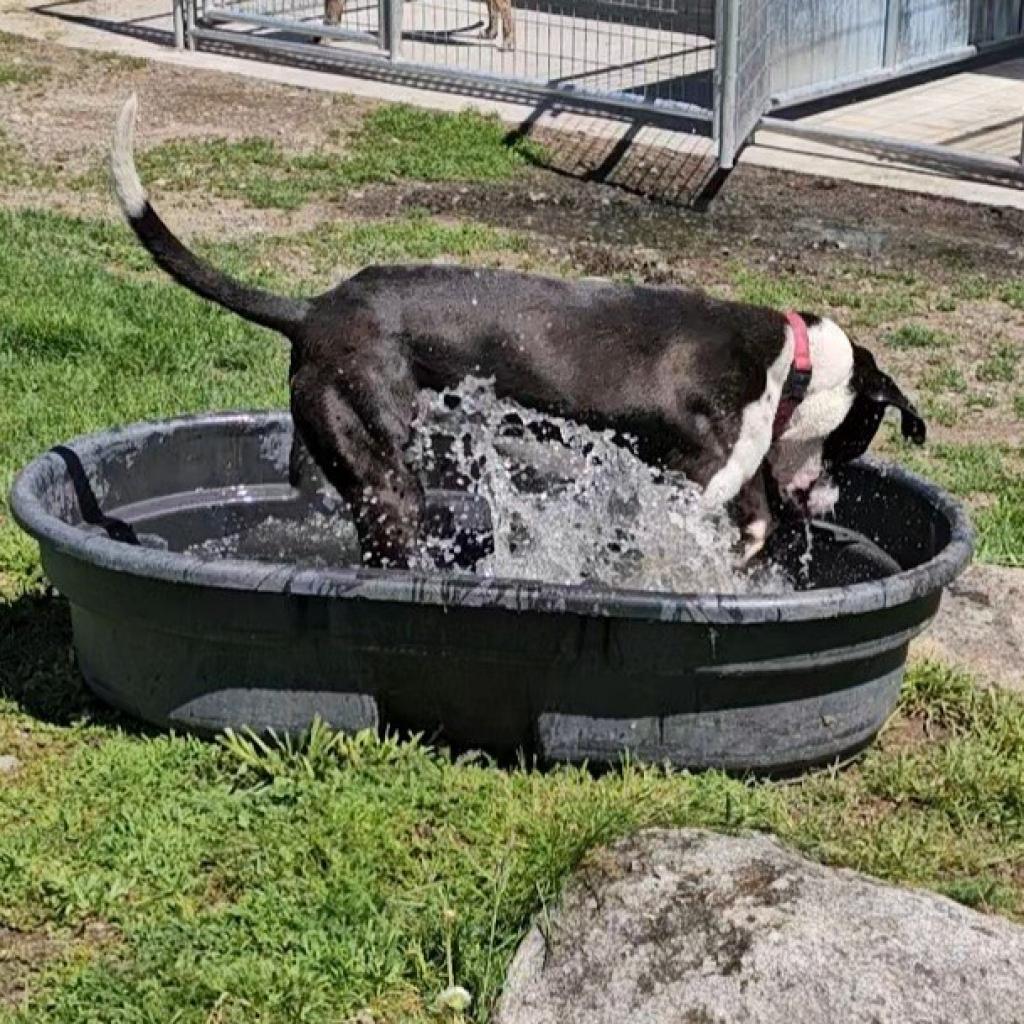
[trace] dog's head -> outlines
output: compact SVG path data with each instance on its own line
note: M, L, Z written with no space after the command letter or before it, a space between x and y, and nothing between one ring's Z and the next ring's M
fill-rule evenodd
M845 333L829 320L806 316L814 366L806 398L793 416L792 425L773 443L768 460L781 497L805 515L814 516L830 513L839 495L831 480L831 472L837 467L862 455L870 446L889 407L899 408L903 436L919 445L926 439L926 425L916 409L892 378L880 370L870 350L850 342Z

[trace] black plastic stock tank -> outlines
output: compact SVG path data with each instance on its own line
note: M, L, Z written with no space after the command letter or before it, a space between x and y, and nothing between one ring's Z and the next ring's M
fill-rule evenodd
M934 617L944 588L971 559L972 534L960 506L939 489L900 469L865 459L844 471L830 544L856 569L858 549L875 568L857 582L829 586L827 557L813 587L771 596L658 593L350 567L323 568L312 558L279 565L241 550L215 559L191 553L197 540L231 534L264 517L301 521L310 508L286 483L292 424L284 413L232 413L130 426L59 445L30 464L16 480L11 497L15 519L39 542L45 573L70 602L77 658L90 687L103 699L148 722L202 733L229 727L294 733L318 717L343 730L410 728L450 743L506 755L521 749L544 760L614 762L626 751L642 759L737 770L780 770L833 760L868 744L895 707L910 640Z

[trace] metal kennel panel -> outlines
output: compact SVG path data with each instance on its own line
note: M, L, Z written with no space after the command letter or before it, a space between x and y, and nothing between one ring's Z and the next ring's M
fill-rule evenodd
M723 170L731 168L740 149L769 106L771 91L770 56L772 51L775 22L771 17L771 0L721 0L718 26L719 48L717 106L718 159Z
M403 59L451 71L547 86L554 90L644 102L684 110L710 120L715 52L714 28L715 18L714 0L513 0L504 19L500 0L413 0L403 5ZM495 39L486 38L489 21L497 34Z

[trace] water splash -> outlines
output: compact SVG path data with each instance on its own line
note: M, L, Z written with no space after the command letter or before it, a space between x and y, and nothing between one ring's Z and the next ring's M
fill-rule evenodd
M701 509L699 487L683 478L670 476L644 463L609 431L596 431L567 420L540 415L512 401L496 397L491 382L470 377L457 387L442 392L422 391L408 460L422 478L483 497L490 507L495 551L475 567L478 575L539 580L563 584L593 584L658 591L735 593L792 590L792 585L781 571L764 567L755 574L738 570L739 532L725 513ZM432 569L435 552L423 553L420 567Z
M494 551L475 563L478 576L682 593L767 593L793 590L793 583L782 569L766 565L751 573L739 569L740 533L724 512L701 509L701 489L684 478L667 474L643 462L620 438L560 418L539 415L513 401L497 398L491 382L471 377L452 390L421 392L407 460L428 489L465 492L444 511L445 529L428 524L412 567L434 573L439 565L457 565L467 546L478 553L484 549L470 528L480 525L480 501L489 507ZM241 559L317 568L357 566L363 562L353 522L326 483L317 495L261 515L255 509L243 524L227 516L211 516L206 524L216 534L194 539L183 550L204 560Z

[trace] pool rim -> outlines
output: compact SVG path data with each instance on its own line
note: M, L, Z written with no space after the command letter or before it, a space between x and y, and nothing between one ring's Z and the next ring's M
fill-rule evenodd
M929 596L957 578L974 554L974 533L963 505L943 489L903 467L869 456L854 464L894 480L933 506L949 525L949 541L936 555L915 567L882 579L809 591L772 594L674 593L514 579L357 567L317 569L278 563L228 559L212 561L181 553L129 544L70 525L46 509L42 496L54 468L67 471L57 448L72 449L86 468L114 445L128 445L154 435L170 435L188 428L248 429L289 425L290 414L279 409L204 413L145 421L84 434L53 447L28 463L16 476L8 499L14 520L40 544L45 561L47 550L106 570L173 584L311 598L342 598L463 608L486 608L666 622L698 622L732 624L821 620L885 610Z

